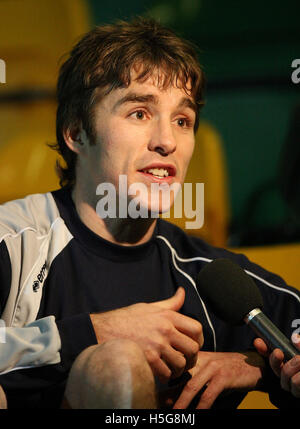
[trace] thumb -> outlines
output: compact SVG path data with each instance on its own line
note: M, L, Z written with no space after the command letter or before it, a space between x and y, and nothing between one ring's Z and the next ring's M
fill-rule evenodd
M300 351L300 335L297 333L293 333L291 338L293 343L296 348Z
M175 311L179 311L183 304L185 299L185 291L183 287L179 287L176 291L174 295L170 298L164 300L158 301L154 303L155 305L165 309L167 309Z

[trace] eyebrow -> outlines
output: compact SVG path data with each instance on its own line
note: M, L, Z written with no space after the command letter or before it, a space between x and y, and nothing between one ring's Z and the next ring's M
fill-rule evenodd
M126 103L147 103L158 104L158 98L155 96L151 94L141 95L138 94L133 92L130 92L117 101L114 105L112 110L114 111L122 105Z
M134 93L136 92L130 92L117 101L114 105L112 110L114 111L122 105L126 103L147 103L154 104L158 105L159 101L158 97L152 94L145 94L145 95ZM187 97L182 97L177 107L178 108L187 107L191 109L196 113L197 113L197 106L195 102L194 101Z
M183 97L178 105L178 108L185 107L187 107L191 109L197 114L198 109L196 104L192 99L185 97Z

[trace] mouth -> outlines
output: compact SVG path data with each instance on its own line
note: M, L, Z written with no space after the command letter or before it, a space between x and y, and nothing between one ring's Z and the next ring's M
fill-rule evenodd
M151 178L161 181L169 181L173 179L176 175L176 169L173 165L167 164L160 165L156 164L156 165L152 164L152 165L146 167L138 171L143 174Z

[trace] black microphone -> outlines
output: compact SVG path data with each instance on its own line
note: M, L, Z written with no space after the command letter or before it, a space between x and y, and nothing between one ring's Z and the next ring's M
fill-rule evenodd
M238 265L228 259L221 258L213 261L206 265L199 273L197 277L196 282L199 293L218 317L232 325L242 325L244 322L252 328L258 337L262 338L271 350L278 348L283 351L285 361L289 360L300 353L278 328L269 319L262 311L263 305L263 300L259 290L253 279Z

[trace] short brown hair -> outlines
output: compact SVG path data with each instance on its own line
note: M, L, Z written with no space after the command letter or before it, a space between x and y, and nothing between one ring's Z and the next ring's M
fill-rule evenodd
M91 141L94 142L93 109L99 99L114 89L130 86L130 73L133 66L142 65L136 80L144 81L157 69L163 70L164 79L163 86L167 88L170 84L179 83L187 92L187 81L191 82L191 94L199 109L196 119L195 132L198 126L200 109L203 104L204 80L204 75L197 59L196 51L191 43L177 36L169 29L165 28L153 19L138 17L130 22L118 21L114 24L98 26L86 34L73 48L68 59L63 64L60 70L57 87L57 96L58 104L56 122L56 131L57 143L54 147L64 158L66 168L57 163L61 186L71 185L75 184L76 176L75 172L77 155L66 145L63 135L63 131L75 124L81 124Z

